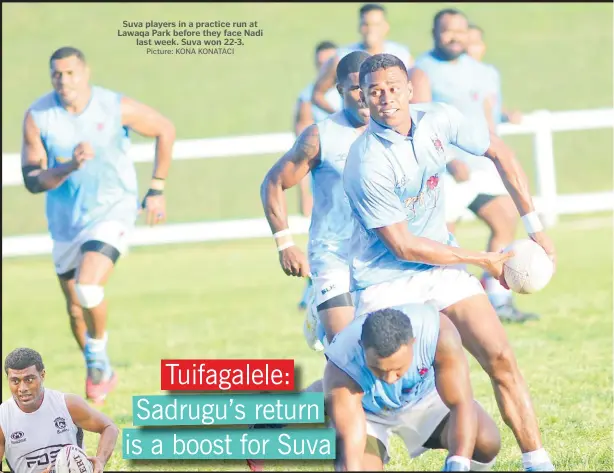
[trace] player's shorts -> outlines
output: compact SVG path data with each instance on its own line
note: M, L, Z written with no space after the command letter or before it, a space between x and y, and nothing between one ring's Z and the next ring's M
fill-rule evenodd
M326 272L322 272L312 276L312 281L314 290L315 302L316 307L328 301L333 298L350 292L350 270L348 266L344 269L337 268L334 270Z
M467 271L464 265L459 266L443 266L419 272L410 272L405 276L389 281L368 287L353 294L356 311L356 317L381 309L412 303L421 304L431 304L440 311L460 301L475 295L485 294L484 289L478 279Z
M467 181L461 182L456 182L452 175L447 172L443 174L445 194L445 210L446 222L451 223L456 221L467 213L467 208L476 213L480 206L472 205L479 196L487 196L496 197L509 194L502 180L497 171L493 165L493 169L481 170L483 169L471 170L470 177Z
M367 435L378 439L385 448L383 459L384 463L388 463L390 456L390 442L393 434L398 435L403 441L409 454L413 459L426 451L425 444L450 412L448 408L443 402L435 389L434 389L417 403L392 415L382 416L366 413L366 431Z
M52 255L57 275L63 275L76 269L80 262L81 256L81 246L88 241L100 241L114 247L120 254L125 254L128 249L128 239L130 234L134 227L130 226L123 222L113 221L102 221L80 232L72 241L67 242L53 241Z

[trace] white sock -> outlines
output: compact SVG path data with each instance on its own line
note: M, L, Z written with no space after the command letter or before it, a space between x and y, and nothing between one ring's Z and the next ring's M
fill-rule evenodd
M105 351L107 343L108 337L107 331L105 333L103 339L98 339L90 338L89 334L86 335L86 346L90 352L100 352Z
M484 276L485 282L485 290L493 306L498 307L507 303L512 299L512 291L504 288L495 278L488 274Z
M530 468L540 464L547 463L552 463L548 454L543 447L539 449L531 452L522 453L522 460L524 469Z

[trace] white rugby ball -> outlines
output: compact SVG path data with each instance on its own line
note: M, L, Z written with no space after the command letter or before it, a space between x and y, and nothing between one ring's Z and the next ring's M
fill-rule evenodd
M87 453L75 445L69 445L63 447L57 454L53 471L56 473L93 473L93 465L90 460L87 459Z
M512 291L522 294L529 294L537 292L543 289L550 281L553 275L554 269L554 264L543 248L531 239L521 239L513 242L504 252L513 251L515 255L505 262L503 266L504 278L507 284Z

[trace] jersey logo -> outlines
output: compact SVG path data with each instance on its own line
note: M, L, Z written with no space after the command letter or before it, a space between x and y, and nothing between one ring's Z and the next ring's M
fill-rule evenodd
M436 134L431 136L431 139L434 146L439 155L444 154L444 148L442 143L438 136Z
M58 418L54 419L54 424L57 430L57 433L60 434L68 431L68 429L66 426L66 422L64 418L62 417L56 417Z
M432 176L427 180L427 185L430 190L432 190L436 187L438 186L439 180L438 174L436 174Z
M97 129L98 131L102 131L104 128L104 122L103 124L102 122L97 124Z
M15 431L17 432L13 432L10 436L12 445L13 444L17 444L26 441L25 435L23 431Z
M423 377L428 373L429 369L430 368L425 367L418 369L418 374L422 377Z

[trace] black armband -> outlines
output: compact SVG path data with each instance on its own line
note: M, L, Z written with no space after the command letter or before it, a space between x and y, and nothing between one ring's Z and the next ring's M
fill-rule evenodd
M142 202L141 206L144 210L146 207L146 199L151 196L156 196L163 195L163 190L152 189L150 188L144 198Z
M45 190L41 185L37 175L32 176L28 175L33 171L40 170L42 169L40 165L26 165L22 167L22 174L25 186L27 190L33 194L42 192Z

